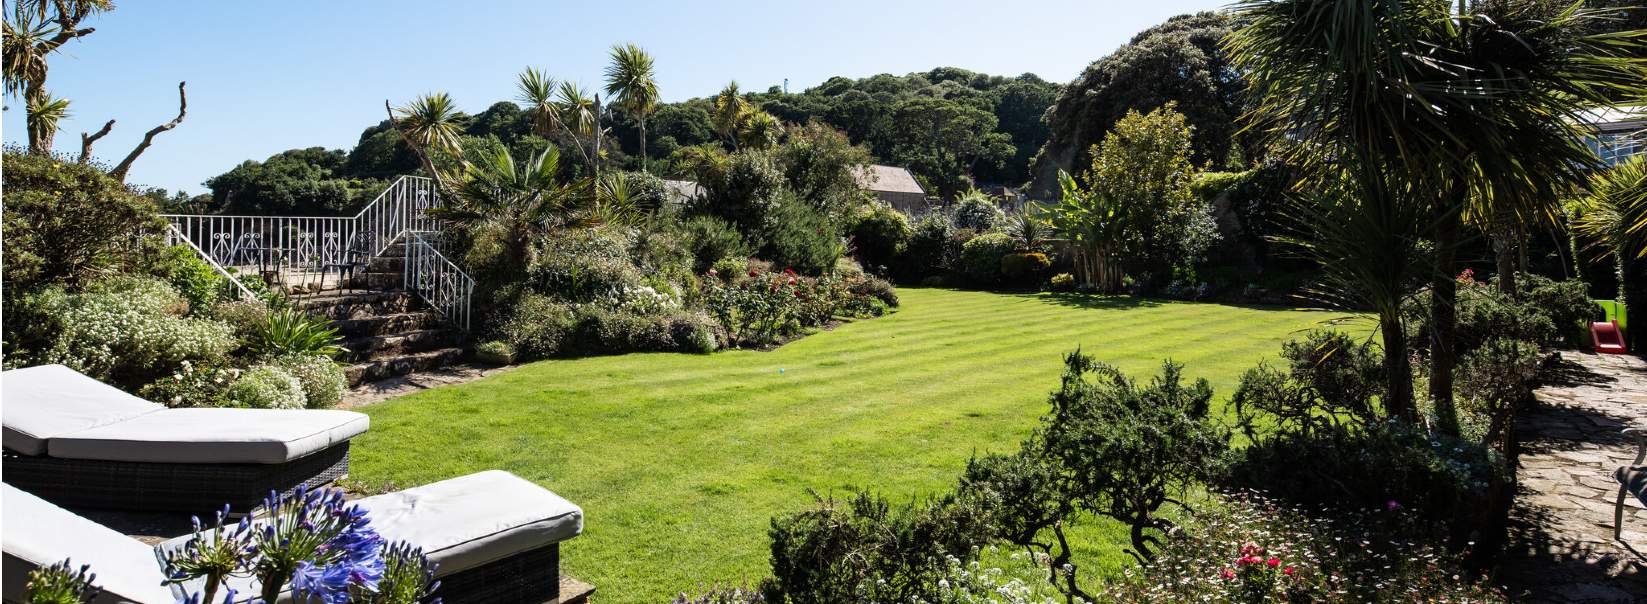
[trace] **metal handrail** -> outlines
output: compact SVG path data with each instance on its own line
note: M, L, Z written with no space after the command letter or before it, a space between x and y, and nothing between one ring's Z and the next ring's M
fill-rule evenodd
M470 329L472 296L475 288L475 280L449 259L425 236L435 234L428 231L406 231L405 248L405 270L403 274L403 284L406 290L414 292L446 319L466 331Z
M167 225L171 231L171 237L175 240L181 240L203 258L207 264L223 277L233 284L237 291L237 300L256 299L257 295L244 285L236 275L231 273L202 250L191 241L182 237L182 233L173 225Z
M452 286L439 292L416 291L446 317L468 329L473 280L429 243L424 234L437 232L441 224L426 211L441 206L440 194L431 178L402 175L352 217L310 217L165 214L173 243L184 242L221 272L227 275L229 266L272 279L283 291L324 292L328 275L335 272L337 286L373 258L383 255L397 240L407 242L408 260L403 267L402 283L410 290L424 282L413 278L413 239L428 250L418 249L418 262L428 266L434 275L452 281ZM247 292L246 287L236 279L236 285Z

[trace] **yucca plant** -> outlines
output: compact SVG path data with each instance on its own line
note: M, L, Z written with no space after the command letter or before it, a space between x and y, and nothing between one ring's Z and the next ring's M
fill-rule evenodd
M339 334L328 319L314 315L293 306L271 310L265 321L257 326L251 339L251 351L261 357L271 358L294 354L334 357L343 351Z
M1037 206L1030 205L1007 215L1005 225L1005 230L1015 241L1020 250L1027 252L1043 252L1051 235L1051 226L1047 219L1042 216L1043 212Z

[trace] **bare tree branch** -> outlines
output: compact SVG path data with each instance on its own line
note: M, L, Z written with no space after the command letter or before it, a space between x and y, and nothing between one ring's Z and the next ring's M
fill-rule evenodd
M88 163L91 157L92 149L94 143L101 138L107 135L115 124L115 120L111 119L98 131L94 134L90 134L83 132L81 136L82 140L81 151L76 163L83 164Z
M179 82L179 88L180 106L178 115L174 120L156 127L147 132L141 142L110 172L110 176L123 183L131 166L135 161L152 143L153 138L158 135L174 128L182 122L186 115L186 82Z

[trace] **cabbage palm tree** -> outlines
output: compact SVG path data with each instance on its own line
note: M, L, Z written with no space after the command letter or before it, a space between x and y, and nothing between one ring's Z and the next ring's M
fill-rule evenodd
M390 114L392 124L417 154L424 168L443 190L446 186L446 180L433 162L431 154L436 152L459 158L462 164L460 114L451 96L444 92L421 94L408 104L393 110Z
M735 146L739 144L739 136L742 124L750 108L749 103L741 96L737 82L733 80L714 97L714 109L710 115L712 129L725 140Z
M36 146L42 139L37 139L32 133L56 132L56 120L61 118L68 102L50 98L45 89L48 72L48 57L68 42L94 32L95 28L79 26L82 20L114 8L111 0L72 0L48 2L44 0L17 0L9 4L10 12L5 15L0 42L0 62L3 66L3 89L5 94L24 100L31 153L49 153L51 145L50 137L43 140L43 146ZM56 113L35 114L35 108ZM51 120L48 124L36 120Z
M1578 141L1574 128L1584 109L1620 92L1640 97L1647 67L1640 62L1643 36L1635 34L1585 34L1588 24L1605 16L1576 4L1539 0L1517 2L1421 1L1353 0L1243 0L1234 9L1245 25L1227 41L1237 67L1247 73L1257 108L1249 117L1252 124L1288 141L1288 150L1310 180L1304 187L1340 191L1356 202L1330 202L1333 213L1364 212L1370 216L1350 222L1376 231L1364 235L1386 238L1389 250L1406 250L1415 233L1406 232L1413 207L1426 208L1427 217L1415 226L1437 241L1436 263L1431 272L1433 341L1431 395L1448 431L1452 396L1455 252L1463 217L1470 214L1522 222L1553 214L1560 191L1580 181L1583 169L1596 161ZM1400 300L1414 276L1404 272L1410 264L1391 257L1384 271L1341 266L1345 286L1355 285L1379 312L1386 358L1387 412L1415 419L1407 354L1401 333ZM1320 257L1330 270L1349 258ZM1341 252L1323 244L1316 252Z
M28 145L31 153L42 154L50 154L58 126L61 120L70 116L69 110L70 100L54 97L47 93L42 92L39 96L28 100L26 108L28 118L27 123Z
M755 109L749 109L744 115L738 126L738 134L739 148L757 150L768 150L777 145L779 137L783 131L783 125L776 117L767 112Z
M1647 256L1647 155L1640 155L1609 169L1596 172L1589 184L1589 193L1577 200L1577 214L1572 227L1589 242L1586 247L1598 261L1610 257L1614 263L1618 285L1618 300L1624 303L1630 296L1628 282L1635 260Z
M659 100L659 92L655 78L653 57L635 44L614 45L611 51L611 63L605 70L607 92L615 104L624 108L636 117L639 127L642 168L646 170L646 119L655 108Z
M557 128L558 120L557 109L554 98L558 84L555 79L532 67L527 67L518 77L517 88L520 94L517 98L531 118L533 134L547 138Z

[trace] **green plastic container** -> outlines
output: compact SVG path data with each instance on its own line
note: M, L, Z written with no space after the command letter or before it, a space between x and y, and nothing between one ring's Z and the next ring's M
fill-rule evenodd
M1627 329L1627 312L1626 305L1613 300L1594 300L1594 302L1601 306L1605 312L1605 320L1612 321L1617 321L1621 329Z

